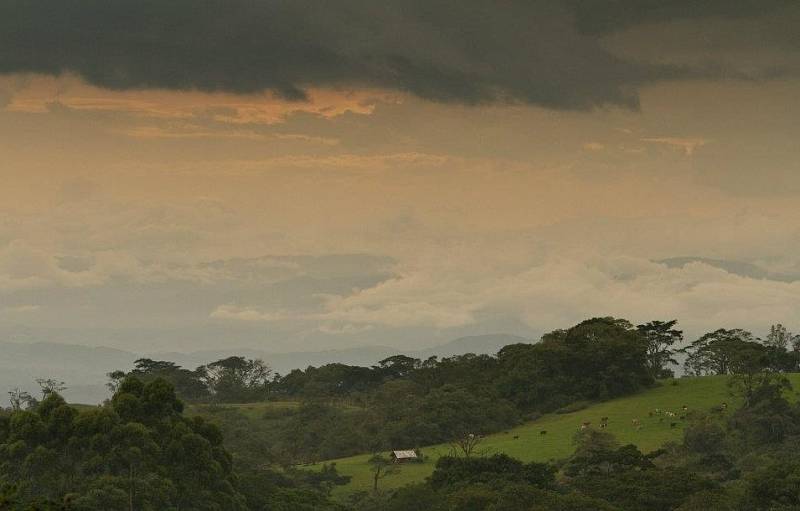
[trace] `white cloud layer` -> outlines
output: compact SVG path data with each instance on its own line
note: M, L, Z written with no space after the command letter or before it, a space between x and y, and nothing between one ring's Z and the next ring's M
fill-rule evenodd
M408 269L397 276L372 287L341 296L328 296L318 312L294 315L286 311L264 311L255 306L222 305L211 314L216 319L266 322L300 320L314 323L322 329L397 328L427 327L443 329L476 325L484 318L496 314L511 315L540 332L570 325L588 317L609 315L643 322L653 319L679 319L683 327L695 334L725 326L751 328L759 332L778 322L791 323L800 309L800 282L780 282L739 276L698 261L676 269L646 259L621 256L598 256L581 259L552 256L541 264L516 271L500 271L487 260L487 267L451 267L445 257L440 266Z

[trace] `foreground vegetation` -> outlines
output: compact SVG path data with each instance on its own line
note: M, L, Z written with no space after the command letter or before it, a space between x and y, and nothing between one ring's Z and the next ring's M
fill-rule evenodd
M790 510L800 508L800 459L796 447L800 441L800 406L789 401L791 382L800 380L800 376L761 372L751 388L725 408L717 401L728 398L729 383L739 390L733 377L710 377L682 380L677 386L668 384L638 396L619 399L573 412L546 416L530 425L487 439L485 446L508 450L501 454L487 450L455 451L428 461L429 476L391 491L385 483L422 465L397 465L375 455L368 462L372 483L383 482L380 489L350 493L348 497L331 500L331 489L348 481L329 465L319 472L295 472L233 463L218 429L201 418L186 418L169 384L161 379L147 384L127 377L107 406L79 412L54 393L45 396L34 410L16 410L0 416L0 509L19 510L229 510L447 511L642 510ZM670 408L688 408L680 430L661 424L659 411L629 427L622 419L632 412L642 412L657 404L661 413ZM700 407L711 405L708 413Z

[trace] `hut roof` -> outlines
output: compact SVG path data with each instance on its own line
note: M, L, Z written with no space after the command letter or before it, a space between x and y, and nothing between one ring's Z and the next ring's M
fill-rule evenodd
M417 455L415 451L411 450L392 450L392 456L396 459L416 459Z

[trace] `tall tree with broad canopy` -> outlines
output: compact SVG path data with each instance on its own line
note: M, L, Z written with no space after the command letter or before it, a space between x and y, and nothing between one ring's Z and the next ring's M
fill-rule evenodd
M198 371L204 374L203 380L214 399L220 402L247 402L266 397L267 387L272 371L261 359L248 359L238 356L232 356L211 363L204 367L199 367Z
M752 366L754 357L760 357L765 351L764 347L750 332L739 329L719 329L712 332L707 333L695 341L689 346L680 350L688 355L685 364L687 373L698 376L703 375L721 375L732 374Z
M652 321L648 323L637 326L637 329L646 343L647 347L647 364L651 377L656 378L660 378L672 376L672 371L666 368L667 364L676 365L679 363L673 358L675 351L672 347L683 340L683 331L674 328L678 320L672 320L670 321Z

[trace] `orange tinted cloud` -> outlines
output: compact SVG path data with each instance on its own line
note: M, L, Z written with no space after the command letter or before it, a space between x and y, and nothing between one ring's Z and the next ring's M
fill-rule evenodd
M371 114L378 102L400 102L399 95L383 92L366 90L352 91L323 89L309 90L308 101L295 102L283 100L270 93L240 95L224 93L209 93L196 91L142 90L116 91L103 89L89 85L74 76L54 77L35 75L24 77L0 77L0 88L13 91L5 109L12 112L47 113L55 103L74 110L105 112L120 112L143 117L189 119L197 117L210 118L219 122L242 124L248 123L271 124L282 122L286 117L294 113L303 112L330 118L349 112L364 114Z
M666 137L658 137L656 138L643 138L642 142L661 144L673 147L683 151L686 156L692 156L698 148L700 148L708 144L708 140L701 138L688 138Z

